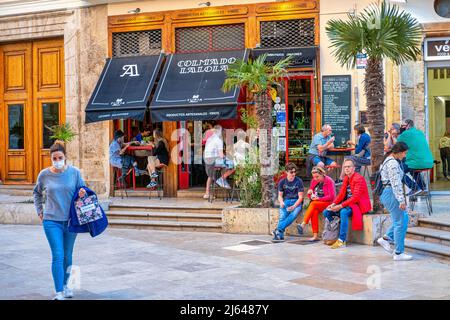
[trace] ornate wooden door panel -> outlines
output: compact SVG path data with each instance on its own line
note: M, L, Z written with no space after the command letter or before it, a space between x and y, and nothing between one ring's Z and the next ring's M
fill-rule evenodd
M52 142L49 138L50 133L45 127L64 122L65 117L64 98L64 74L63 39L9 44L0 46L0 177L7 183L34 183L40 170L50 164L48 149Z
M2 96L0 101L2 118L3 161L2 176L8 181L15 181L32 182L32 102L31 98L32 94L31 64L32 46L31 42L23 44L15 44L2 46L0 49L1 63L1 78L0 83Z

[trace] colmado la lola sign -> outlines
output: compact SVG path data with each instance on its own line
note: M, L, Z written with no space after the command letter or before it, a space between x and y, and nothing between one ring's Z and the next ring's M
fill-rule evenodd
M450 38L430 38L425 40L425 47L424 45L425 53L425 60L427 61L446 60L450 60Z
M180 69L179 74L199 73L220 72L228 70L228 65L236 62L236 57L231 57L229 58L223 58L201 59L185 60L181 60L176 64Z

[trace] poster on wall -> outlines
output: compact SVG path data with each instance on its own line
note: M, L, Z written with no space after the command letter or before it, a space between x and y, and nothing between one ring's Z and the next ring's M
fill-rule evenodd
M335 147L338 147L350 139L351 133L351 75L329 75L322 77L322 124L327 124L331 125L335 139Z

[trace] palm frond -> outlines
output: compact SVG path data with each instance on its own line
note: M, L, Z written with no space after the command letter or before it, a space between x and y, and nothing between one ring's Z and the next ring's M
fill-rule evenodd
M356 62L356 54L359 52L366 52L371 59L380 60L388 58L398 65L410 60L415 60L420 53L421 33L421 27L417 20L408 13L400 10L398 6L389 4L383 1L379 7L376 3L370 5L357 17L349 15L348 21L338 20L330 20L327 25L326 31L331 43L332 52L338 62L343 66L354 67Z

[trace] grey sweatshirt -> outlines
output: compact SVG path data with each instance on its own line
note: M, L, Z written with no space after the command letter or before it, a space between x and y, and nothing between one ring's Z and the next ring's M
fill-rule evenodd
M70 209L72 199L77 189L85 184L78 169L72 166L67 166L66 170L61 173L52 173L49 168L43 170L39 173L34 191L33 190L35 208L38 214L43 211L43 220L68 221ZM45 193L45 208L44 205L44 191Z

